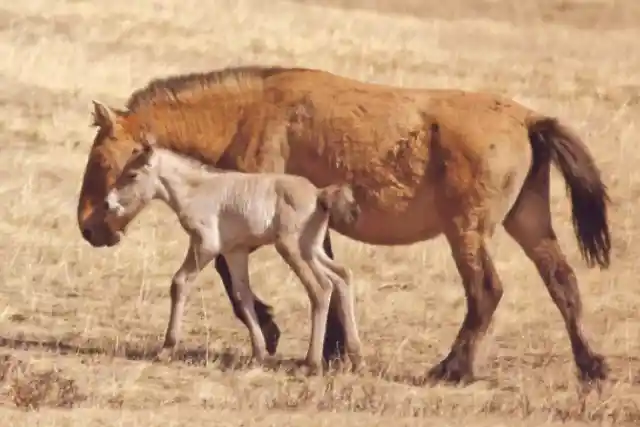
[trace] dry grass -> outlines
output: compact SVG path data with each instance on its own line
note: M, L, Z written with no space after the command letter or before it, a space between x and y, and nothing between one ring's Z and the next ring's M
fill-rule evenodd
M640 11L636 0L544 0L521 9L508 0L405 1L397 10L417 15L390 14L392 1L328 0L271 3L260 0L162 1L19 0L2 2L0 9L0 163L2 287L0 294L0 411L6 425L158 426L181 425L310 426L338 425L531 426L549 423L637 425L640 421L640 298L636 291L640 223L633 211L640 207L640 150L634 145L640 108L640 29ZM145 355L160 344L168 316L168 283L183 256L186 240L168 210L157 207L141 216L120 248L95 250L82 241L75 223L75 208L83 167L94 130L89 128L91 98L120 105L130 92L154 76L242 63L274 63L318 67L363 79L394 84L491 90L504 93L544 112L557 115L579 131L597 157L613 197L614 264L609 271L588 270L580 260L568 218L569 208L561 181L553 174L553 210L558 234L579 277L584 300L586 328L596 348L604 352L612 367L612 378L600 393L578 394L568 343L562 321L529 261L502 231L491 244L507 292L476 362L479 381L465 388L413 385L448 349L464 313L463 292L443 239L408 247L372 247L335 236L337 256L354 270L359 321L370 371L359 376L340 374L319 378L298 377L285 360L303 355L308 332L307 300L301 286L269 247L252 257L252 281L258 294L274 305L283 334L280 350L281 369L266 372L242 366L250 347L244 326L234 318L220 282L212 269L204 273L191 293L184 326L183 358L168 365L149 362Z

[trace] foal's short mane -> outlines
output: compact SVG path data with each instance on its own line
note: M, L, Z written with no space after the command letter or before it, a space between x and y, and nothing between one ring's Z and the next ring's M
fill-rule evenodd
M173 150L171 147L166 147L156 146L153 150L159 151L161 150L173 156L178 158L182 161L186 163L193 168L194 172L200 171L207 172L220 173L231 172L231 170L227 170L216 167L210 164L204 162L197 158L184 153Z
M143 106L157 102L168 103L187 103L191 100L201 98L208 92L218 91L222 88L231 91L238 92L260 88L266 78L288 71L313 71L305 68L294 68L275 66L250 65L246 66L229 67L205 72L197 72L170 76L151 80L146 86L133 92L125 105L129 111L134 111Z

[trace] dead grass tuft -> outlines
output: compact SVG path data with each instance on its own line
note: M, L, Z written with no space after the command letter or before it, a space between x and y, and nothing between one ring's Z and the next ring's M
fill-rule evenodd
M5 354L0 357L1 368L0 373L0 384L4 384L7 398L18 408L28 411L39 410L42 406L58 408L71 408L86 400L87 396L82 393L74 379L68 378L55 368L38 371L28 364L9 355Z

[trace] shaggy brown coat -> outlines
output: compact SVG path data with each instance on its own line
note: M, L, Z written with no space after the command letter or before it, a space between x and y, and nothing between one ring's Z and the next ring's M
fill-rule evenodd
M146 131L158 136L158 144L221 168L252 172L275 171L302 175L319 187L348 182L362 211L355 225L332 224L333 229L357 241L385 245L411 244L445 234L463 282L468 311L448 356L430 371L429 377L457 381L471 378L476 346L486 331L502 295L502 286L484 242L501 223L534 263L566 323L576 364L583 379L604 378L608 369L603 357L592 350L582 331L580 298L575 275L561 250L551 224L549 192L551 163L557 165L566 181L572 205L573 221L579 247L588 265L608 266L611 246L607 217L607 194L600 173L583 141L555 119L535 112L511 100L490 94L459 91L401 88L362 82L319 70L258 67L245 67L159 79L131 95L123 112L95 102L94 117L98 130L88 161L78 205L78 222L84 238L94 246L114 245L125 223L108 222L100 206L109 186ZM324 350L326 358L341 347L343 329L335 313L336 302L333 298ZM279 333L267 306L257 300L262 326L274 352ZM223 258L219 257L215 264L229 293L228 272ZM328 235L324 247L332 255Z

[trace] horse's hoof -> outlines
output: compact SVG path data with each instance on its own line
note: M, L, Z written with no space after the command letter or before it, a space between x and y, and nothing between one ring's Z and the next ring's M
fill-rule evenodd
M344 330L340 324L334 325L328 324L323 345L323 360L327 363L332 363L338 360L343 360L346 354Z
M582 383L590 383L595 381L604 380L608 377L609 372L609 368L603 356L599 354L593 354L577 359L576 362L579 372L579 378Z
M262 327L263 335L265 339L266 345L266 349L269 355L273 356L276 352L281 334L281 332L279 328L275 322L272 321Z
M460 384L464 385L473 382L473 373L470 367L466 366L454 358L447 358L429 370L427 374L427 382L444 382L452 384Z

